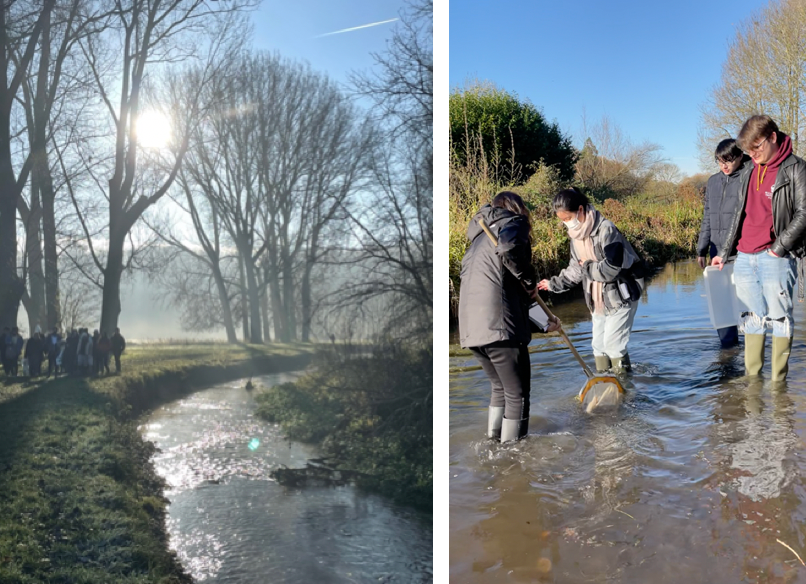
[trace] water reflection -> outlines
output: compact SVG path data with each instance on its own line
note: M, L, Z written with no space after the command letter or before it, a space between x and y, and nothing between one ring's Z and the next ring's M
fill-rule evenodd
M489 386L482 372L464 372L451 375L450 398L450 553L451 577L456 582L715 582L806 582L806 569L779 540L806 556L806 485L804 481L803 438L806 425L804 335L797 329L788 383L744 378L742 347L722 350L710 325L700 269L692 262L670 266L649 285L646 304L639 308L631 349L636 371L626 386L629 396L620 411L594 416L583 415L571 400L585 378L570 353L544 337L533 339L532 435L524 442L504 446L481 439ZM593 361L587 341L591 323L583 320L571 328L584 358ZM564 322L585 307L561 305L555 309ZM796 305L796 323L806 323L804 304ZM471 359L458 356L451 360L456 365Z
M312 582L354 583L359 582L432 582L432 533L431 516L394 505L384 499L359 492L352 487L287 489L272 481L268 473L279 465L300 466L317 453L312 447L285 440L278 427L253 417L254 401L242 381L211 388L172 403L152 413L140 430L161 449L153 459L158 472L168 481L169 514L168 525L171 545L196 582L236 583L251 584L259 582L285 583ZM273 375L255 380L266 387L292 379L286 375Z

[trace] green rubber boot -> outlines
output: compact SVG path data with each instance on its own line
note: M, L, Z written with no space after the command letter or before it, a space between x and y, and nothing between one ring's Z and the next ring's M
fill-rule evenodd
M790 354L792 339L788 337L779 337L773 336L772 343L772 375L771 379L774 381L782 381L786 379L788 371L788 362Z
M519 440L527 434L528 430L528 417L520 420L512 420L504 418L502 422L501 437L501 443Z
M500 439L502 424L504 413L504 407L494 407L490 406L488 414L488 425L487 438Z
M744 338L745 350L745 361L746 375L751 376L755 376L760 375L764 361L765 335L761 334L745 334Z
M598 373L603 373L608 371L611 366L611 362L610 358L606 355L602 356L596 355L595 358L595 363L596 369Z
M631 364L630 360L629 355L625 353L625 355L621 357L612 359L612 369L613 373L617 374L626 373L631 371Z

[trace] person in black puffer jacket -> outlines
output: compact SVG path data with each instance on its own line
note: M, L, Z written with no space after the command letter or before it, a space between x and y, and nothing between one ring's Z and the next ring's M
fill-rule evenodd
M699 268L704 269L710 262L706 256L716 257L727 238L733 216L741 197L739 192L742 172L746 165L752 165L750 157L743 153L734 139L730 138L721 141L717 146L715 152L715 160L721 170L709 178L706 187L703 218L697 246ZM738 343L738 326L721 328L717 331L723 347L729 347Z
M537 275L531 261L531 226L528 211L519 195L504 191L495 196L491 205L483 206L470 222L467 235L471 242L462 260L459 308L460 346L470 349L479 361L491 382L492 392L489 410L488 437L499 438L503 442L518 439L526 435L528 428L531 368L527 346L531 339L531 329L528 316L529 305L536 294ZM482 218L498 240L497 248L478 224ZM558 329L557 321L550 323L549 331Z

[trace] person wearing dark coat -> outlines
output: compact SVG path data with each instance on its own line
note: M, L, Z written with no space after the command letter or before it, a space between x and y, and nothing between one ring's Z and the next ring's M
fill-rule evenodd
M0 363L2 363L4 372L8 377L9 373L10 362L6 360L5 350L6 344L6 340L10 335L10 328L5 326L0 334Z
M529 213L520 197L515 193L504 191L495 196L491 204L481 208L471 221L467 232L470 244L462 260L459 308L460 345L471 350L490 380L492 388L488 417L488 438L500 438L501 442L516 440L526 435L528 430L531 369L527 346L531 339L531 329L528 316L529 305L536 294L537 276L531 261L531 227ZM497 248L478 224L481 218L498 240ZM549 330L557 330L556 322Z
M750 157L743 153L733 138L720 141L716 148L714 157L721 171L709 177L706 188L703 219L697 245L698 263L702 270L710 263L709 259L717 256L727 237L735 211L740 201L741 174L746 165L751 165ZM738 343L738 326L719 328L717 332L723 347L729 347Z
M99 358L98 369L98 373L101 374L105 373L110 374L109 364L109 360L111 349L111 341L105 331L100 337L97 344L97 353Z
M91 374L96 375L100 374L101 368L101 358L99 349L98 344L99 346L100 335L99 331L95 329L92 336L92 355Z
M115 359L116 373L120 374L121 370L120 358L121 354L125 351L126 345L125 338L120 333L120 329L116 327L115 332L111 338L111 345L112 353Z
M78 368L77 359L79 334L74 328L68 336L65 344L65 348L62 354L62 366L65 372L70 375L75 374Z
M6 375L11 376L18 376L19 357L22 353L24 341L21 335L19 335L17 327L13 327L10 333L6 337L3 349L3 355L7 364Z
M59 369L57 364L57 360L61 347L61 336L58 327L54 327L50 334L45 339L45 350L48 360L48 368L47 377L50 377L51 373L53 373L54 377L58 377Z
M28 361L29 371L29 376L32 378L41 375L41 368L46 349L45 344L37 326L37 332L29 339L25 346L25 357Z

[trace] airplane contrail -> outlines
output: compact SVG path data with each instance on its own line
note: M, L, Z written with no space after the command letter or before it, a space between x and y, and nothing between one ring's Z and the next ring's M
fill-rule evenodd
M395 18L391 19L382 21L359 26L340 30L319 35L313 38L319 38L332 35L348 32L389 23L399 20L399 18Z

